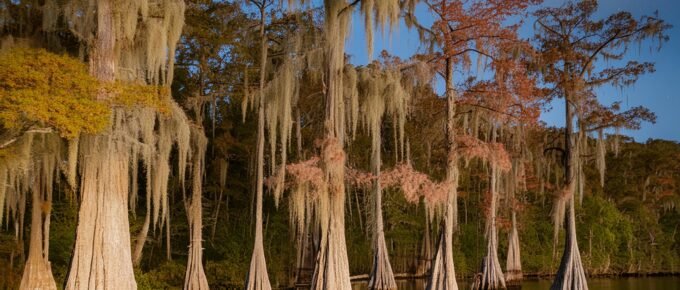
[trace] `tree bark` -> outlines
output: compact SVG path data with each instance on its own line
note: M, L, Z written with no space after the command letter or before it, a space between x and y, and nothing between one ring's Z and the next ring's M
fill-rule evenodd
M128 213L128 154L118 141L111 140L110 136L88 136L81 139L81 145L84 152L82 167L81 201L74 253L67 283L65 289L136 289L131 253Z
M496 211L498 195L497 192L497 179L499 172L495 165L491 164L491 171L490 194L491 196L489 214L487 218L486 232L487 240L487 251L486 255L483 259L481 267L481 279L476 281L472 289L502 289L506 288L504 276L500 265L497 253L498 243L496 221Z
M117 289L124 290L137 289L132 264L128 216L129 153L120 142L108 132L95 136L85 136L81 138L82 164L81 202L73 258L65 289ZM115 77L115 40L113 4L111 0L97 0L97 30L91 51L90 72L101 81L112 82ZM98 99L107 99L108 95L104 91L98 95Z
M512 228L508 240L509 238L508 254L506 264L506 271L505 276L506 280L506 284L511 285L518 285L523 278L521 263L520 246L517 227L516 218L516 214L513 209L512 216Z
M572 162L580 156L575 156L572 143L573 127L573 114L570 101L569 96L565 96L565 114L566 118L565 139L565 160L564 164L565 170L565 186L570 189L568 196L568 212L565 217L566 221L565 226L566 233L565 240L565 246L559 269L550 290L587 290L588 288L584 269L582 263L577 242L575 216L574 181L574 167Z
M23 290L27 290L31 289L56 290L56 284L51 271L50 263L48 259L49 254L47 246L42 243L48 244L49 238L47 231L43 237L43 226L48 227L47 219L43 225L43 200L38 190L32 190L32 202L31 229L29 251L28 257L23 274L19 289ZM44 214L49 215L49 210Z
M255 213L255 237L253 251L245 289L250 290L271 290L271 285L268 276L266 264L266 260L264 255L262 219L263 212L264 161L265 125L265 97L264 93L266 72L267 50L267 42L265 32L265 3L263 2L260 8L260 42L260 70L259 93L258 118L257 137L256 168Z
M397 289L396 283L390 262L385 240L382 207L382 190L379 179L381 167L381 143L380 128L371 131L378 136L373 136L372 149L372 174L377 177L373 182L374 206L374 220L373 252L373 265L368 285L369 289ZM379 127L381 124L373 124Z
M191 132L195 143L194 148L194 156L192 164L192 194L189 202L187 211L190 233L190 242L187 267L185 275L184 290L207 290L209 288L202 261L202 240L202 230L203 226L202 221L202 184L204 161L207 144L207 140L201 127L197 128L193 127Z
M431 267L433 254L432 251L431 233L430 218L426 216L426 225L422 243L420 256L418 262L416 272L416 276L419 277L423 276L427 274Z
M143 249L147 238L151 220L151 196L147 191L146 200L146 210L145 219L141 229L137 236L137 241L136 239L135 247L133 253L133 264L136 268L140 265L142 257Z
M320 193L317 203L318 215L321 231L320 249L315 265L311 288L315 290L328 289L350 290L351 286L345 236L345 162L344 139L345 135L343 90L344 44L348 20L340 17L350 17L345 13L341 10L346 6L345 0L324 1L326 14L325 31L327 42L326 47L327 79L325 113L325 134L321 151L321 161L327 187L325 192Z
M446 133L448 154L446 180L449 191L445 212L445 218L442 227L438 246L432 266L432 273L427 288L429 290L457 290L458 286L456 281L453 257L453 232L457 225L457 196L458 174L458 159L456 151L455 134L456 97L453 82L453 64L451 58L446 58L446 71L445 75L446 79L447 115Z

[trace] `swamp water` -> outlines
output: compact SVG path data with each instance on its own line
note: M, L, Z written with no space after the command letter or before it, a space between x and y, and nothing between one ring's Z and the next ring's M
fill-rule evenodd
M588 279L588 285L590 290L680 290L680 277L674 276L668 276L664 277L630 277L608 278L596 278ZM425 290L426 279L417 279L415 280L397 280L398 286L400 290ZM522 283L521 290L546 290L550 288L552 280L527 280ZM367 289L367 281L353 283L353 290L363 290ZM464 290L469 289L469 285L467 281L463 282L459 280L458 285L460 290Z

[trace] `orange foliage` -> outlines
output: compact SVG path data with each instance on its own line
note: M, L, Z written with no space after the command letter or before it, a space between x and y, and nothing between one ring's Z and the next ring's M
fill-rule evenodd
M459 135L457 138L459 145L457 154L463 156L466 160L470 160L474 158L479 158L489 162L503 172L508 172L512 167L509 155L503 144L494 142L485 142L469 135Z
M427 203L431 205L443 203L447 200L448 194L452 186L445 182L434 182L426 175L416 170L408 163L397 164L392 170L383 172L380 177L380 182L383 187L396 187L401 189L407 201L413 203L417 203L422 196Z

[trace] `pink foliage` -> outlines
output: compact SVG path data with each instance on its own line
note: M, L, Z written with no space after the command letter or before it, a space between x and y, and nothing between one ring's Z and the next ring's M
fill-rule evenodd
M500 170L507 173L512 167L509 155L503 144L494 142L485 142L479 139L469 135L459 135L457 137L459 148L457 153L463 156L466 160L470 160L474 158L479 158L489 162L496 166Z
M451 191L453 184L446 182L436 182L428 181L423 187L422 193L426 201L429 205L442 204L446 202L450 191Z
M304 184L308 184L318 190L323 189L325 185L324 176L323 172L319 166L319 157L315 156L307 160L296 163L286 165L286 170L288 174L293 178L292 183L299 185Z
M430 182L428 176L415 170L410 164L400 164L391 170L384 172L380 177L381 186L386 187L397 187L402 190L407 201L414 203L418 202L420 196L418 194L424 184Z
M432 181L427 175L416 170L408 163L397 164L393 169L382 172L379 178L381 186L385 188L397 188L402 191L407 201L413 203L417 203L422 196L429 205L433 205L446 202L447 198L452 185L444 182L442 183ZM322 190L326 190L327 184L326 177L321 167L321 159L318 155L307 160L286 165L286 173L291 177L286 185L288 187L304 185L308 185L317 191ZM362 171L352 168L345 169L345 180L351 185L358 188L367 188L371 186L376 179L376 176L368 172ZM337 163L344 162L345 156L343 150L337 150L336 143L331 140L322 144L325 150L324 159L326 166L341 165ZM273 176L266 181L269 187L279 176Z
M348 168L346 171L346 181L351 185L358 188L368 188L373 182L376 178L374 175L368 172L362 171L352 168Z
M401 189L407 201L413 203L417 203L421 197L425 198L426 202L432 205L445 202L451 187L451 185L444 183L433 182L427 175L417 171L409 164L402 163L396 166L392 169L381 174L380 180L382 187L393 187Z

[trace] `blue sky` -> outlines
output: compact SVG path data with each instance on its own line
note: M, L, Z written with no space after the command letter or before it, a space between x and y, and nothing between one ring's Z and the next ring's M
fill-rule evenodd
M622 90L611 87L602 87L597 91L601 101L606 105L616 101L621 101L623 110L632 107L642 105L647 107L657 114L657 124L643 124L642 130L621 132L624 134L632 136L638 141L644 141L650 138L658 138L680 141L680 0L601 0L596 17L602 18L619 11L629 11L637 18L642 15L650 15L658 11L659 17L674 26L667 32L671 39L663 45L662 50L650 49L649 43L643 43L639 50L636 43L630 50L627 58L656 63L656 73L642 76L634 86ZM384 49L396 56L407 58L418 52L420 43L416 32L408 30L403 22L390 34L384 35L380 32L374 33L374 56ZM362 18L356 14L353 21L351 34L347 42L347 52L351 57L351 62L358 65L367 64L366 45ZM564 106L559 102L552 105L552 110L543 113L541 119L551 125L563 126ZM417 15L423 24L431 24L432 17L425 7L418 7ZM520 32L522 37L526 38L532 35L533 21L528 20ZM546 0L541 6L557 6L563 4L564 0ZM601 65L607 65L604 61Z

